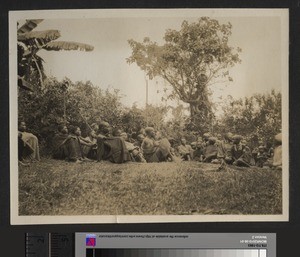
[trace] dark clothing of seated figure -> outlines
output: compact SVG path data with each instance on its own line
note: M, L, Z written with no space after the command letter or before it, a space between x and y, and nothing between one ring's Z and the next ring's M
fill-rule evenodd
M232 152L232 143L227 141L223 141L218 144L218 158L224 160L226 164L231 164L233 163Z
M108 160L114 163L122 163L127 161L131 161L131 158L129 152L126 148L125 143L123 139L119 137L102 137L98 135L97 142L97 160L99 161L104 160Z
M232 147L232 151L233 165L244 167L249 167L253 165L253 160L251 151L249 147L240 143L236 144L235 143Z
M217 159L218 151L218 146L215 144L216 140L215 138L211 137L210 139L209 137L206 147L204 148L203 157L204 155L203 162L210 162L216 159Z
M110 125L106 122L102 122L102 124L100 124L99 134L97 136L97 160L100 161L104 160L108 160L114 163L123 163L128 161L132 161L128 150L127 149L123 138L117 137L113 137L111 134L111 129Z
M144 157L145 158L147 162L151 163L152 162L162 162L167 161L170 159L171 161L175 161L175 159L171 152L171 145L169 141L165 138L158 140L155 139L156 135L155 130L151 127L147 127L145 130L146 136L141 145Z
M202 161L203 152L204 148L200 146L197 146L196 150L193 152L193 160L198 161Z
M210 162L215 159L217 159L217 157L218 149L216 145L210 145L210 144L206 146L204 150L204 157L203 162Z
M177 149L182 159L182 160L189 161L192 159L193 150L191 146L187 144L186 143L185 138L183 142L181 142L181 146L180 144Z
M142 145L143 153L145 158L147 162L162 162L167 161L167 159L171 152L171 146L169 142L166 138L159 140L161 141L156 141L153 139L146 137L143 142Z
M265 150L265 148L260 146L259 148L258 146L258 151L256 157L256 166L262 168L267 161L268 159L268 154Z
M81 145L78 138L75 136L62 133L58 133L53 139L53 158L58 159L73 161L81 160L83 157Z

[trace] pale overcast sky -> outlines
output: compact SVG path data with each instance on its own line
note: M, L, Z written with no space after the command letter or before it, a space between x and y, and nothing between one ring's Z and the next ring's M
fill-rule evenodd
M132 52L126 40L131 39L142 41L144 37L148 37L153 41L163 44L163 37L167 28L179 29L183 20L196 21L198 18L185 17L137 17L133 18L61 19L46 19L34 30L58 29L62 36L57 40L75 41L93 45L95 49L91 52L69 51L62 51L58 52L41 50L39 54L45 61L46 74L56 77L60 80L66 76L73 81L85 81L90 80L93 84L105 89L109 87L120 89L120 93L124 96L122 102L130 107L135 101L139 106L145 105L145 80L144 73L135 64L127 65L126 60ZM224 98L229 94L235 98L269 91L273 89L280 91L282 86L281 29L280 17L238 17L214 17L222 23L230 22L232 26L232 35L230 39L230 45L241 48L243 52L239 55L242 62L229 71L234 81L227 84L219 84L213 87L213 97L216 101L220 95ZM163 80L155 79L149 82L149 103L160 104L161 95L156 92L163 87Z

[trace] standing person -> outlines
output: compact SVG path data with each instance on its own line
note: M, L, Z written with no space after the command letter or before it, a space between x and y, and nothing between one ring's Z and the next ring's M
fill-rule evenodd
M178 147L178 152L180 155L182 159L182 160L189 161L192 159L192 154L193 150L191 146L187 144L186 140L183 136L180 141L181 143Z
M39 144L38 139L35 135L31 133L26 131L27 130L26 123L23 121L19 122L18 135L19 144L21 148L19 153L20 155L21 161L24 159L28 159L31 161L40 161ZM23 143L23 145L20 144Z
M145 158L147 162L161 162L166 161L169 157L172 161L176 161L174 157L171 153L171 146L169 141L165 138L164 138L160 140L156 140L155 136L157 136L153 127L147 127L146 129L145 127L145 132L146 136L141 145L143 151L144 157Z

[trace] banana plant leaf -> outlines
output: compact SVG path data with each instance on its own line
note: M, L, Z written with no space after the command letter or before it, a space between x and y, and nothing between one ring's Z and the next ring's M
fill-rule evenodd
M94 47L90 45L81 43L74 42L58 41L54 41L47 43L44 47L43 45L43 49L50 51L72 50L89 51L93 51Z
M51 42L49 41L55 40L61 36L60 32L57 30L48 30L44 31L34 31L18 34L18 41L26 41L35 39L42 40L46 43Z
M34 20L26 20L25 24L24 24L19 28L17 32L18 34L22 33L26 33L31 31L36 27L37 27L38 24L44 20L42 19L36 19Z

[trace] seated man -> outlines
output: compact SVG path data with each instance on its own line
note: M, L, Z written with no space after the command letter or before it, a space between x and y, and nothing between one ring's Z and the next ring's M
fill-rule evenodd
M171 146L169 141L165 138L162 139L158 141L155 137L156 135L155 131L153 127L146 127L145 130L146 136L141 145L143 151L144 157L145 158L147 162L161 162L166 161L169 157L172 161L176 161L174 157L171 153Z
M111 132L113 132L109 123L102 121L99 127L99 133L97 136L97 160L100 161L104 160L108 160L115 163L122 163L127 161L131 161L131 158L129 153L125 145L124 139L120 137L113 137Z
M243 137L239 135L235 135L233 138L233 142L232 151L231 150L233 161L233 165L244 167L249 167L254 164L253 163L252 153L250 149L246 144L242 144L241 140L242 142Z
M21 161L25 159L29 159L31 161L40 161L39 147L38 138L34 135L32 133L26 132L27 129L26 124L23 120L19 125L18 141L19 151L19 161Z
M218 147L216 144L216 138L214 137L209 137L207 141L207 144L205 148L204 147L203 156L203 162L213 162L217 161Z
M145 137L143 134L139 134L137 137L137 139L135 143L133 144L136 146L140 147L141 148L142 143Z
M262 152L267 152L267 149L265 144L263 140L260 139L258 142L258 146L253 149L252 152L252 156L256 164L259 162L258 157L259 151ZM260 147L260 151L259 149Z
M27 152L28 154L28 150L30 155L32 153L32 149L28 147L26 149L26 146L23 141L22 138L22 134L19 130L18 137L18 158L19 164L21 164L23 166L29 166L29 162L28 164L24 159L24 156L28 155L25 153Z
M231 164L233 163L232 152L231 153L232 147L232 137L233 137L232 133L229 132L224 135L224 140L219 141L218 148L218 159L222 160L221 161L221 163Z
M193 153L193 160L198 161L202 161L203 159L204 150L204 146L202 140L202 138L198 138L198 141L196 143L196 148Z
M123 132L122 132L120 136L124 139L125 145L130 154L132 161L139 162L146 162L146 160L145 160L141 149L137 146L136 146L132 143L128 141L128 137L127 133Z
M208 145L209 144L208 141L209 138L212 137L210 133L208 132L207 132L203 134L203 143L204 145Z
M70 135L69 136L67 127L64 125L60 125L58 128L59 133L54 136L53 141L53 158L76 162L77 163L81 163L83 158L81 147L80 143L76 135Z
M260 145L258 148L258 151L256 157L256 166L260 167L261 168L262 168L268 159L268 155L266 151L265 152L266 148L264 146Z
M191 146L186 143L186 139L184 137L180 139L181 143L178 147L178 151L182 159L182 160L189 161L192 159L192 154L193 150Z

